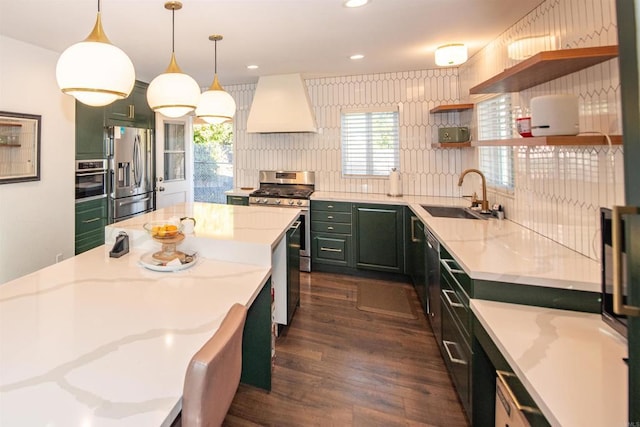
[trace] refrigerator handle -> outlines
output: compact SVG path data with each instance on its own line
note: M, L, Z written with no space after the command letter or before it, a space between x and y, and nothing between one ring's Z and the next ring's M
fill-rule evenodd
M142 166L141 163L140 142L140 138L136 135L134 142L133 153L133 164L134 182L136 187L140 187L142 178L141 173Z

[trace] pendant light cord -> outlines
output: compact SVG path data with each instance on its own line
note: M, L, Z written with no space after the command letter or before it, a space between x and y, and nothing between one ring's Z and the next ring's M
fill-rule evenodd
M172 53L175 53L175 8L172 8Z
M99 14L101 9L100 6L100 0L98 0L97 4L98 2L98 12Z
M217 74L217 40L214 40L214 74L218 75Z

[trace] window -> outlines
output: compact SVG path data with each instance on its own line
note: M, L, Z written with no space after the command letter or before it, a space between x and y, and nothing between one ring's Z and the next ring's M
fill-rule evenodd
M342 175L369 176L387 176L394 167L399 169L399 125L398 110L395 108L386 110L346 110L342 112L341 120L342 156Z
M510 94L505 94L477 103L478 140L492 140L513 138L514 119L512 113L512 103ZM501 147L479 147L479 168L485 175L488 186L512 192L514 187L513 154L513 147Z

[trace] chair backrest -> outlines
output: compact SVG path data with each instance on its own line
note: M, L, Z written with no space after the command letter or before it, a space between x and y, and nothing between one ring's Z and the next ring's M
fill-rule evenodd
M242 336L248 308L240 304L234 304L226 315L217 331L192 358L187 369L184 385L182 403L182 425L188 427L221 426L239 385L242 365Z

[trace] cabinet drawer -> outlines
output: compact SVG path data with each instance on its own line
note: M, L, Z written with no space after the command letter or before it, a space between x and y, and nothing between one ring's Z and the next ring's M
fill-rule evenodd
M228 205L241 205L248 206L249 204L249 197L247 196L235 196L227 195L226 200Z
M99 201L100 203L95 204L91 202L86 202L88 205L80 204L76 204L75 225L75 234L77 235L91 231L98 231L103 232L104 227L107 225L107 212L106 199Z
M316 221L312 221L311 228L312 231L316 232L331 233L344 234L351 235L351 224L346 224Z
M313 211L311 217L312 221L320 221L327 222L340 223L351 224L352 217L351 213L339 212L317 211Z
M441 277L441 296L443 300L443 304L446 305L457 320L467 337L470 337L471 327L471 320L472 318L469 306L469 298L461 289L457 284L453 283L450 277L443 273Z
M442 347L443 357L447 366L461 401L468 415L470 415L471 381L471 352L470 347L457 325L450 310L446 301L442 298Z
M348 252L350 239L345 237L343 238L336 236L337 237L321 236L315 235L313 238L313 246L312 251L314 258L323 261L333 261L332 264L346 265L348 261Z
M84 233L76 236L75 241L75 253L76 255L104 244L104 231L101 229Z
M311 201L311 210L314 211L318 210L318 211L341 212L351 212L351 203L347 202L341 202L319 201Z

